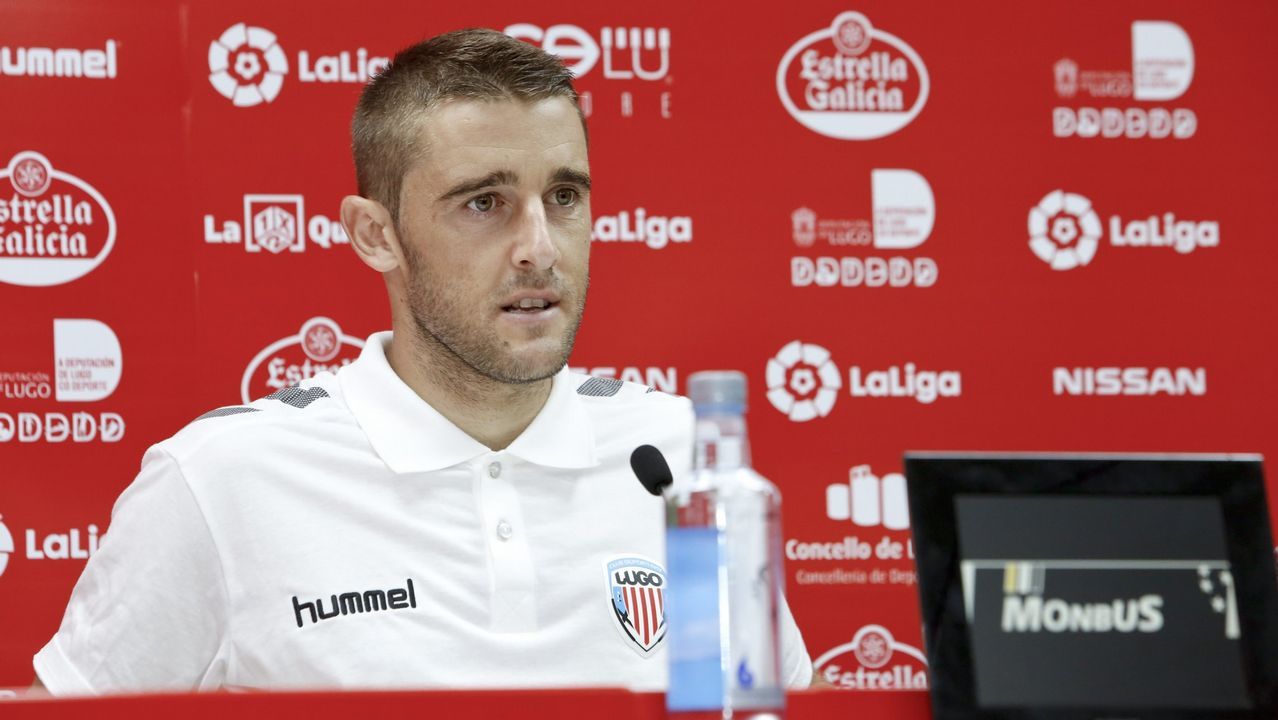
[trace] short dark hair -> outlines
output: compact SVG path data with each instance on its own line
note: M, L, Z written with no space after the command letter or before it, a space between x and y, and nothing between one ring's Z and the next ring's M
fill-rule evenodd
M572 74L560 59L533 45L492 30L472 28L445 33L402 50L362 91L352 122L352 147L359 194L384 204L397 224L403 178L418 152L417 138L423 113L443 102L455 99L536 101L556 97L568 97L581 113L578 95L572 84Z

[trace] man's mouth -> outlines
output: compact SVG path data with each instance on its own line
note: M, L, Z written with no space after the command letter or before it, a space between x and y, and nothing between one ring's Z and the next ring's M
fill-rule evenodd
M556 306L559 303L537 298L524 298L517 303L503 307L504 311L509 313L524 314L541 312Z

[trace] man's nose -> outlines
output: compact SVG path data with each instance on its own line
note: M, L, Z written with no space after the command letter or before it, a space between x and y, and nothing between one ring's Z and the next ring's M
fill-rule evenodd
M523 269L544 270L552 268L560 257L559 249L551 234L548 219L543 204L540 201L526 204L519 215L515 232L515 241L513 251L512 262Z

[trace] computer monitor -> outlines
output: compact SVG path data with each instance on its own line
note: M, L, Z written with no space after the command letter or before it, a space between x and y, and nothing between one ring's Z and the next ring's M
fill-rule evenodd
M929 453L911 452L904 457L935 720L967 718L1123 719L1278 718L1278 589L1260 456L1248 455L1100 455Z

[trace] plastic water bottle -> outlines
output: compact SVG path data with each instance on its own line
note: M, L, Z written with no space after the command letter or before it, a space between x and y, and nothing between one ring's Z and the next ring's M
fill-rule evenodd
M780 494L774 485L751 469L745 419L747 378L738 371L695 372L689 379L689 393L696 410L695 470L689 482L666 490L668 584L667 592L669 677L667 711L725 718L780 718L784 705L778 619L781 588Z

